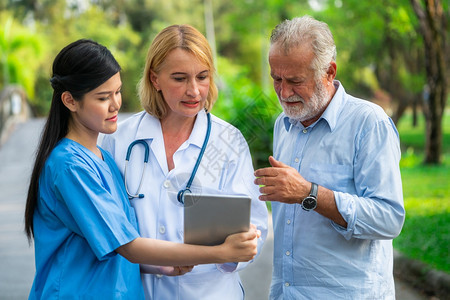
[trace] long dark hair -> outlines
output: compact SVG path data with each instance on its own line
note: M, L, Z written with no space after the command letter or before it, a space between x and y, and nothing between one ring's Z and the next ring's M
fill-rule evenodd
M25 211L25 231L29 241L34 238L33 215L38 203L39 191L39 178L46 161L53 149L60 140L68 134L68 126L71 115L67 107L62 103L61 96L66 91L70 92L73 98L78 101L82 100L85 94L95 89L121 70L120 66L108 49L94 41L85 39L81 39L68 45L61 50L54 60L52 70L53 74L50 80L53 91L52 101L48 118L44 127L36 154L35 162L31 177L29 186Z

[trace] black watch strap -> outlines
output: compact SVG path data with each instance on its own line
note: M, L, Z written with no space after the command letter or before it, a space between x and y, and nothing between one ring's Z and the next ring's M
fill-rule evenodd
M311 186L310 195L311 196L315 198L317 198L318 192L318 185L315 183L311 182Z

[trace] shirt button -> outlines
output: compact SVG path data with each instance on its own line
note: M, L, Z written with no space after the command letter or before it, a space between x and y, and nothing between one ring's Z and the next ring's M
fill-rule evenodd
M163 183L163 185L166 189L169 188L170 184L170 182L171 181L167 180Z
M160 279L161 278L164 276L161 274L157 274L156 277Z
M162 235L163 234L167 231L166 230L164 226L160 226L159 231Z
M290 285L287 281L285 284L286 287L289 287Z
M290 255L290 251L286 251L285 255L286 254L288 257Z
M299 162L299 158L295 158L295 162L298 163Z
M307 129L303 129L302 131L303 133L307 133L308 132Z
M291 224L291 220L288 219L287 222L288 225Z

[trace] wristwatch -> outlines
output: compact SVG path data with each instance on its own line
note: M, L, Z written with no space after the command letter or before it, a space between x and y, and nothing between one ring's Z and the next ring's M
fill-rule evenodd
M309 196L308 196L305 198L303 200L301 204L302 208L307 211L313 210L317 207L317 203L318 185L315 183L311 183L311 188Z

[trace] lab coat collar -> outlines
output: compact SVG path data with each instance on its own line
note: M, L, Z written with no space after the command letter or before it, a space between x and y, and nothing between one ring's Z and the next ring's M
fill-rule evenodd
M136 134L136 140L141 139L148 140L148 139L152 140L158 138L162 138L162 131L161 124L159 119L143 111L143 115ZM190 144L196 145L197 147L201 148L203 144L206 133L207 127L207 121L206 112L202 109L197 115L194 125L193 129L190 136L187 141ZM149 130L149 128L153 128L157 130Z
M144 111L138 126L138 129L136 135L135 140L144 139L144 140L149 139L154 139L160 137L162 138L162 131L160 121L159 119L151 115ZM152 128L156 130L148 130Z
M207 118L205 110L201 110L197 115L194 125L193 129L189 138L188 141L191 144L193 144L200 148L202 147L205 137L207 129Z

